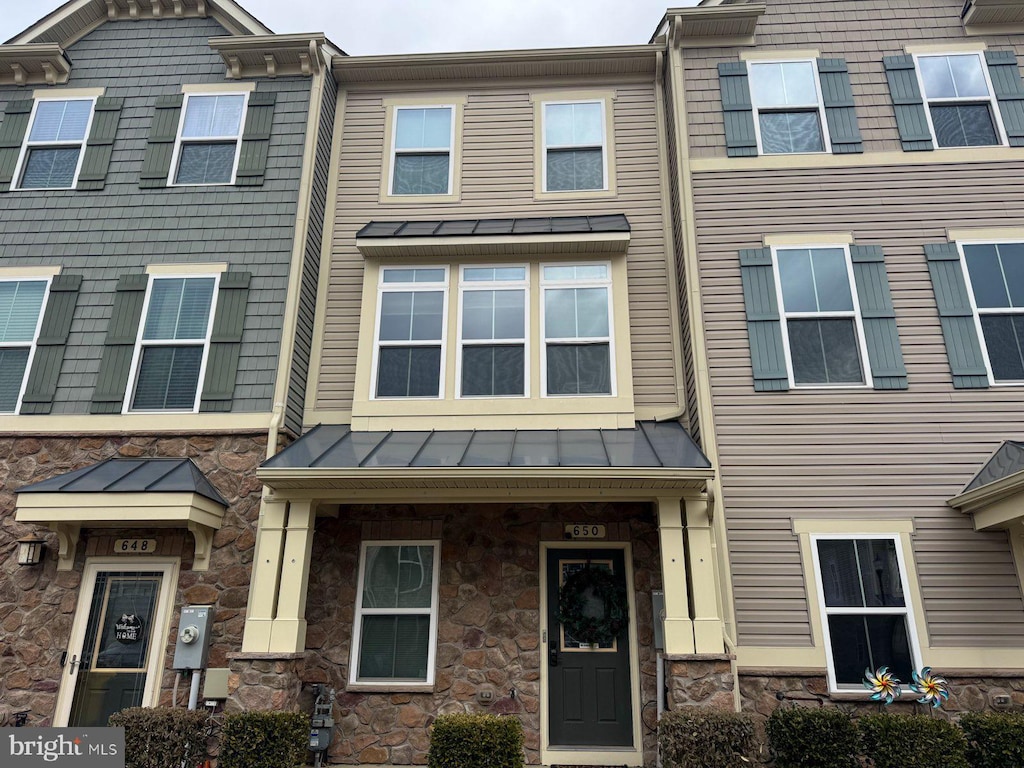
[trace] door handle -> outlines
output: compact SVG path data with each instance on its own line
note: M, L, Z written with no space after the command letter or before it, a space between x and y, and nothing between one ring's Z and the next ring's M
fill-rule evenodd
M81 663L78 659L77 655L73 655L68 665L69 667L69 675L74 675L77 666Z
M553 644L549 651L549 660L550 666L554 667L558 667L558 658L559 654L557 645Z

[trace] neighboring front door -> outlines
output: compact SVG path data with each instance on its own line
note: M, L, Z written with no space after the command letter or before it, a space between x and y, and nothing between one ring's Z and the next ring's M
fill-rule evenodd
M88 566L83 581L83 594L62 676L62 697L54 723L72 726L106 726L110 715L125 708L152 704L165 642L164 628L169 592L171 587L167 565L144 566L105 564Z
M549 549L547 553L546 573L547 587L549 738L551 747L634 747L633 710L631 698L629 635L628 624L611 643L600 644L596 649L572 637L557 620L560 587L574 571L590 566L608 570L624 579L624 554L622 549ZM599 601L589 600L585 611L599 612Z

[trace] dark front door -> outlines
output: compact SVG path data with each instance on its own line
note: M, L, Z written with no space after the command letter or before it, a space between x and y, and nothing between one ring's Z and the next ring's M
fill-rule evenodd
M624 578L624 554L622 549L550 549L547 554L547 625L549 728L551 746L612 747L633 747L633 730L630 673L629 629L625 626L613 641L593 647L574 638L557 620L560 587L574 571L588 567L596 567ZM595 617L601 612L601 600L586 599L583 610Z

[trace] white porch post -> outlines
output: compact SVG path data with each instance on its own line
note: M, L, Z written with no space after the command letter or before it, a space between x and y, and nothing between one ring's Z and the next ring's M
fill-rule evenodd
M683 500L685 507L687 547L690 560L689 565L692 589L693 619L696 653L707 654L721 654L724 650L722 619L719 615L719 604L715 576L715 553L713 545L711 522L708 512L708 498L703 495L686 496Z
M682 506L679 498L659 497L656 501L658 519L663 588L665 601L664 633L665 637L665 652L671 654L691 654L695 653L694 626L690 617L687 581L687 568L684 544L684 531Z

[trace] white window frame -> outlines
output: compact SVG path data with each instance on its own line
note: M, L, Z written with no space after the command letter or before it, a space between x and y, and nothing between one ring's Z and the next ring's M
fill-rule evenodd
M753 111L754 127L759 155L773 156L778 155L809 155L832 154L831 140L824 106L817 61L813 58L781 58L764 60L747 60L748 81L751 85L750 90L750 100ZM783 107L760 107L753 86L752 67L756 65L773 64L788 64L791 63L810 63L814 74L813 78L817 102ZM822 138L823 149L819 151L784 153L766 153L763 147L760 123L760 115L762 111L766 113L808 112L816 111Z
M34 101L29 122L25 134L13 178L12 189L30 191L76 189L86 150L86 145L91 132L95 114L96 96L63 96L56 94L48 97L37 97ZM35 121L38 107L41 102L53 102L90 101L90 112L82 140L78 141L30 141L30 137ZM79 148L77 164L71 185L67 187L32 187L26 188L22 186L22 177L30 151L34 148L71 148L76 146Z
M1005 245L1023 244L1024 240L1014 240L965 240L956 242L960 258L960 265L964 279L973 315L976 331L990 386L995 387L1018 387L1024 385L1024 380L995 380L987 344L981 322L982 315L1024 315L1024 308L1001 308L997 310L983 309L978 306L966 259L965 245Z
M999 144L979 146L1007 146L1008 142L999 107L994 91L984 51L950 51L944 52L914 53L913 57L915 65L915 75L925 110L926 117L934 148L938 150L955 150L974 149L978 147L948 146L941 146L938 141L932 117L931 108L932 102L938 105L975 104L988 103ZM971 55L978 57L988 91L987 99L976 97L959 97L935 99L928 99L920 65L920 58L938 58Z
M204 385L211 343L212 330L218 303L221 273L150 274L136 338L131 365L131 373L121 413L198 413ZM192 347L203 345L203 350L192 409L139 409L132 406L140 372L143 352L144 348L151 347L185 346ZM195 278L210 279L214 280L206 331L204 339L172 340L143 340L154 285L158 280L169 279L193 279Z
M48 305L52 280L52 276L42 275L41 276L7 277L0 278L0 283L45 282L45 287L43 297L31 342L0 342L0 349L13 349L28 348L29 352L17 400L13 411L0 411L0 414L20 414L29 376L33 365L42 324Z
M358 575L348 680L349 685L390 688L433 688L435 677L439 596L439 580L441 549L439 540L371 540L361 542L358 569ZM427 679L422 681L401 679L387 680L360 680L358 676L361 646L362 619L364 615L426 615L430 615L427 667ZM362 602L367 560L367 548L372 547L409 547L414 546L429 546L433 548L432 586L431 605L429 609L417 608L363 608Z
M389 159L387 193L389 197L407 198L412 199L446 196L453 195L453 182L455 170L455 156L454 149L456 138L456 123L459 113L456 103L440 103L438 104L415 104L395 105L391 111L391 145L389 149ZM394 186L397 155L427 155L435 155L447 154L448 159L448 177L447 186L444 192L419 193L394 193ZM424 147L412 149L397 149L398 120L400 112L412 110L425 110L428 109L448 109L450 116L449 147Z
M458 338L456 364L456 399L521 399L530 397L530 356L531 352L530 339L530 263L517 264L471 264L461 265L459 269L459 286L457 316L457 328ZM462 395L462 371L463 351L464 347L510 345L522 343L524 352L523 395ZM524 335L523 339L465 340L463 336L463 301L465 293L475 291L502 291L521 290L524 295ZM523 268L525 277L520 281L479 281L465 282L464 275L466 270L476 268Z
M248 110L250 91L246 90L237 91L192 91L185 93L179 118L168 179L167 187L230 186L235 184ZM239 133L234 136L206 136L198 138L184 138L182 135L190 99L194 97L224 97L227 96L243 96L243 105L239 123ZM181 183L176 181L178 173L182 144L226 144L235 141L235 151L230 180L225 182Z
M771 246L773 272L781 329L782 341L786 359L789 388L810 389L873 389L873 377L869 360L860 302L853 270L851 255L848 244L827 244L780 246ZM862 383L819 383L797 384L795 379L793 362L788 333L788 320L854 318L857 337L857 347L860 357L862 373L864 379ZM788 312L785 307L778 253L782 251L799 250L844 250L846 269L854 310L847 311L805 312Z
M864 692L862 683L839 685L837 681L830 634L829 617L833 615L903 615L906 621L908 642L914 669L921 669L923 665L913 600L900 533L810 533L809 537L813 563L814 573L827 667L828 684L830 692ZM857 540L884 540L893 542L898 565L904 599L904 607L886 606L874 607L858 606L830 608L826 606L822 572L817 542L824 540L852 541Z
M539 141L542 145L542 166L541 173L543 194L562 194L569 195L592 192L606 192L610 190L609 172L607 114L607 100L602 98L585 98L581 99L555 100L546 100L541 102L541 125ZM594 149L596 145L588 144L548 145L546 134L547 110L548 106L571 105L574 104L596 104L600 106L601 113L600 124L601 134L602 170L602 186L597 188L565 190L551 190L548 186L548 154L550 150L589 149Z
M437 400L444 398L446 371L447 336L448 328L450 264L417 264L381 266L379 270L373 344L370 396L370 400L393 401ZM405 397L377 396L377 389L380 348L392 346L436 346L440 344L440 352L438 392L436 396L413 396ZM443 291L442 306L442 323L440 340L421 341L417 340L381 342L380 335L383 295L389 292L439 291ZM425 283L384 283L386 271L407 269L427 270L436 269L444 270L443 282Z
M604 398L617 396L617 374L615 341L616 331L614 319L613 278L612 265L610 261L573 261L569 262L540 262L539 295L540 325L538 331L540 339L540 358L541 398ZM546 355L548 344L571 343L602 343L606 341L609 345L610 393L576 394L549 394L547 388L547 372ZM548 338L546 334L545 302L545 291L549 288L593 288L602 287L607 289L608 337L556 337ZM608 271L606 279L549 280L544 277L545 267L572 267L604 265Z

